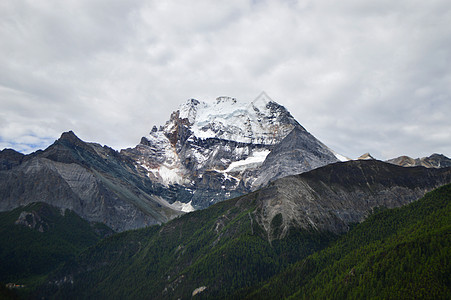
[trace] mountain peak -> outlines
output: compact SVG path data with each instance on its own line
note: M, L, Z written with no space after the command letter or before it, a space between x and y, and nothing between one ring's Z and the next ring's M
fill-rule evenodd
M274 101L269 97L265 91L262 91L252 102L253 105L257 107L264 107L270 102L274 102L275 104L275 101Z
M62 133L60 138L58 139L61 140L66 140L71 141L76 140L80 140L71 129L70 131L64 132Z
M123 152L131 157L140 166L146 169L149 177L166 186L179 185L197 193L191 194L181 201L192 204L196 208L205 207L215 202L240 195L246 190L251 190L279 177L304 172L337 160L333 153L299 124L285 107L272 100L265 92L261 92L253 101L244 102L230 96L221 96L212 101L205 102L194 99L187 100L174 111L164 126L154 128L135 149Z
M375 160L375 158L370 155L371 154L367 152L367 153L362 154L361 156L356 159L360 160Z
M0 170L8 170L15 166L20 165L23 160L25 156L25 155L12 149L4 148L6 149L1 150L0 153Z
M63 132L61 136L56 142L58 143L62 143L67 146L68 145L72 145L84 148L88 147L87 146L87 144L83 141L71 130L70 131L64 132Z
M252 102L246 102L238 101L235 97L223 96L217 97L215 102L206 102L190 99L181 105L178 110L178 118L188 120L192 134L196 138L206 140L204 139L214 138L233 141L242 143L271 144L278 142L286 136L294 127L299 125L290 113L282 106L273 101L264 91ZM172 130L176 127L170 121L166 126L168 130ZM175 118L173 121L178 122Z

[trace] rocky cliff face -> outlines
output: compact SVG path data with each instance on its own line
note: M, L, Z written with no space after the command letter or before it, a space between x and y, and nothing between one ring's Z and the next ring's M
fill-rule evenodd
M303 173L331 163L337 162L336 156L324 145L303 128L295 127L282 141L274 146L259 169L249 179L251 187L263 187L271 181L290 175Z
M72 132L66 132L58 140L46 150L22 157L21 161L13 160L9 167L0 171L0 210L5 211L34 202L44 202L60 208L71 209L82 217L90 221L102 222L117 231L138 228L148 225L164 222L180 214L176 209L170 206L161 196L170 192L163 187L148 180L146 171L136 167L132 161L110 148L83 142Z
M257 205L255 216L258 222L267 232L270 240L286 235L292 226L300 228L331 231L335 233L342 233L347 231L350 224L361 222L377 207L393 208L405 205L421 197L427 192L437 187L451 182L451 168L429 169L421 167L405 168L374 160L367 161L353 161L328 165L299 175L289 176L275 181L259 191L245 196L244 200L256 201Z
M242 103L231 97L218 97L214 103L201 102L194 99L189 100L173 113L167 123L159 128L154 127L148 136L142 138L141 143L133 149L122 150L121 153L133 159L137 165L147 169L149 178L167 186L180 186L192 191L192 196L179 200L199 208L204 208L216 202L254 190L277 178L307 171L338 160L331 151L303 128L284 107L271 100L266 94L264 92L251 103Z

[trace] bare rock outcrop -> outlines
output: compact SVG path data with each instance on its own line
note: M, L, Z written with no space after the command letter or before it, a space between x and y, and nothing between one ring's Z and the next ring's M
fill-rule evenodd
M361 222L376 208L391 208L403 206L422 197L425 193L440 186L451 182L451 168L429 169L423 167L405 168L374 160L366 160L332 164L300 175L290 176L277 180L266 187L246 197L257 197L257 208L254 214L257 221L267 232L270 240L278 238L287 234L291 227L310 229L340 233L346 232L351 224Z
M101 222L118 231L132 229L165 222L181 214L160 198L160 191L164 190L161 185L154 183L148 179L145 170L138 169L130 159L121 155L113 149L95 144L82 142L73 132L66 132L58 140L46 150L24 157L20 164L9 169L0 171L0 211L6 211L35 202L44 202L63 209L70 209L88 221Z

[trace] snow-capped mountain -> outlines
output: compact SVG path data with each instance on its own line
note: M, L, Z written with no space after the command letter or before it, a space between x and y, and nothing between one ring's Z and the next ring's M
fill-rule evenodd
M211 103L200 102L193 99L189 100L179 108L179 118L188 120L193 136L201 139L216 138L243 143L252 144L272 145L281 141L294 127L299 125L293 117L288 112L285 108L272 101L265 93L261 93L254 101L247 103L238 102L235 98L227 97L218 97L215 102Z
M264 91L252 102L243 102L231 97L218 97L215 101L207 102L191 99L182 104L171 116L165 125L158 127L154 126L150 134L142 138L141 143L134 148L123 150L122 153L133 158L136 164L147 169L149 178L176 190L188 189L193 197L180 199L186 211L188 203L196 208L202 208L216 202L254 190L277 178L308 171L314 168L338 161L334 153L305 130L283 106L273 101ZM265 163L267 158L276 156L273 149L277 149L278 164ZM290 133L296 142L290 142Z

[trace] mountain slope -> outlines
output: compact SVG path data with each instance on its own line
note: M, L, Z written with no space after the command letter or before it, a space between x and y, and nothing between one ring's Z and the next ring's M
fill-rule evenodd
M70 209L89 221L102 222L118 231L164 222L180 214L165 201L161 199L160 195L168 192L162 185L152 183L147 177L145 170L137 168L132 161L110 148L82 141L72 132L62 133L61 138L45 150L25 156L19 164L6 170L0 171L0 211L10 210L16 207L34 202L45 202L58 207Z
M8 148L0 152L0 211L10 210L16 207L35 202L45 202L58 207L71 209L88 221L102 222L117 231L139 228L165 222L186 212L206 207L220 201L246 194L280 177L310 170L337 160L333 153L304 129L284 107L271 100L264 92L251 103L242 103L231 97L220 97L213 103L206 103L192 99L181 105L166 124L159 129L155 128L134 149L123 149L120 153L108 147L82 141L72 132L63 133L60 139L44 150L26 156Z
M289 176L278 180L259 190L260 202L257 208L259 212L257 220L266 230L270 239L284 235L293 226L307 229L311 228L340 233L346 232L351 224L360 222L364 219L377 207L384 207L391 208L405 205L423 196L425 192L429 191L437 187L451 182L451 168L429 169L421 167L405 168L374 160L366 160L362 161L353 161L331 164L299 175ZM277 215L281 219L279 228L276 232L271 229L271 224Z
M276 144L266 158L262 165L257 172L251 186L254 187L263 187L271 181L290 175L299 174L338 161L336 156L324 145L316 139L308 132L299 127L295 127L280 143Z
M275 274L299 257L303 257L327 245L330 240L334 238L334 234L305 231L298 231L282 240L269 243L264 232L255 220L253 213L255 202L244 201L241 197L216 204L204 210L197 211L184 215L161 226L155 226L135 231L121 233L105 240L81 255L75 263L67 265L65 269L55 275L43 289L47 292L53 288L55 298L74 299L82 298L87 299L166 299L189 298L196 289L204 286L208 289L203 292L213 298L222 297L243 286L255 284ZM59 286L52 282L59 282L63 278L70 278L74 283L69 283Z
M213 298L220 298L232 294L242 288L249 288L273 276L289 265L326 246L340 233L346 232L353 224L360 222L378 207L396 207L410 203L444 182L451 182L451 169L404 168L377 161L352 161L352 162L332 164L300 175L277 180L265 188L245 196L215 204L207 209L186 214L163 225L120 234L105 240L81 255L74 264L68 264L65 269L54 275L46 290L51 290L59 298L118 298L146 299L189 298L194 291L203 291L198 295ZM75 283L58 286L51 283L67 277Z
M89 223L78 216L72 211L59 209L44 203L33 203L24 207L20 207L8 212L0 212L0 262L0 282L8 283L25 284L27 288L40 280L40 276L47 274L63 263L72 260L84 249L94 244L107 235L111 235L113 231L104 225L100 224Z
M215 102L211 103L190 99L171 115L170 120L161 128L154 127L148 136L142 138L141 143L134 148L122 150L121 153L135 160L136 164L146 169L150 178L167 186L184 187L192 192L192 196L179 199L197 208L204 208L219 201L241 195L263 186L272 180L285 176L307 171L329 163L338 161L337 157L325 146L303 128L283 106L275 102L263 93L250 103L240 102L230 97L218 97Z
M371 216L327 248L302 260L273 278L254 292L242 291L240 298L247 294L247 299L284 299L322 299L332 297L342 299L352 298L417 299L447 299L451 293L450 284L450 263L451 254L449 250L451 245L449 237L451 230L451 185L448 184L428 194L422 199L402 208L382 211Z

